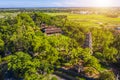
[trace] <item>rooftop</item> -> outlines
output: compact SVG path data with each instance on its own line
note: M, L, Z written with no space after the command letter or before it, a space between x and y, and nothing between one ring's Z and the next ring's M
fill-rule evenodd
M53 26L47 26L43 25L42 24L41 29L42 32L47 34L48 35L55 34L59 34L60 33L61 35L62 31L61 28L60 28Z

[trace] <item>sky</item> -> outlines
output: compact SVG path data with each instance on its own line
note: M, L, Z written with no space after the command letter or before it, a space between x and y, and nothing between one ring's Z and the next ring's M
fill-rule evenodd
M0 0L0 8L8 8L11 7L9 8L14 7L120 7L120 0Z

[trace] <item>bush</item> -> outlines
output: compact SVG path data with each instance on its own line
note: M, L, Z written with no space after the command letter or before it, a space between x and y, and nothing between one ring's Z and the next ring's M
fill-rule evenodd
M51 77L53 78L50 80L59 80L55 77Z
M99 80L115 80L115 76L113 72L111 71L105 71L101 73L100 76Z

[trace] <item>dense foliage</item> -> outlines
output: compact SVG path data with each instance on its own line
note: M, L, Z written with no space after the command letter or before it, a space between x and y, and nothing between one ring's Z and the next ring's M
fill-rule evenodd
M85 69L86 68L84 72L87 74L87 73L92 74L99 73L100 77L100 80L111 80L115 80L114 78L114 74L111 74L108 67L104 67L107 66L112 63L114 63L118 61L120 57L120 35L115 35L110 29L106 29L105 26L100 27L90 27L91 23L89 19L88 21L89 21L87 26L83 25L83 23L80 24L75 21L70 19L70 16L66 15L56 15L54 16L42 13L21 13L14 17L7 17L3 19L2 17L0 20L0 56L1 54L2 58L0 61L1 63L5 61L6 61L8 66L8 70L12 70L17 78L23 78L26 80L37 80L46 79L47 75L48 75L53 72L54 72L54 67L71 66L78 65L82 60L82 65ZM63 35L55 36L56 35L48 36L46 35L41 32L40 29L42 23L46 23L48 25L55 25L63 30ZM88 32L92 32L93 48L93 54L90 53L90 49L88 48L84 48L82 47L84 43L85 38L85 34ZM107 73L101 74L105 71L107 71Z

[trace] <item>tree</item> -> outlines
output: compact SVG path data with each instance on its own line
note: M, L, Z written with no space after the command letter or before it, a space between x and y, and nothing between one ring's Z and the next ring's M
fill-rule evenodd
M116 80L113 72L109 71L104 71L106 72L102 72L100 76L99 80Z
M105 60L101 60L107 62L108 62L108 60L112 62L115 61L116 61L116 56L118 52L117 49L116 49L110 44L113 44L114 40L114 36L113 35L109 30L103 29L94 29L92 30L93 42L93 52L96 52L94 53L99 52L101 53L101 57ZM97 54L92 54L95 55Z
M0 39L0 55L3 56L4 54L4 41Z
M116 56L118 51L114 48L105 48L103 52L103 56L106 60L106 61L110 62L108 61L115 62L116 60Z
M22 13L18 15L17 14L16 21L17 19L17 24L20 26L24 26L22 25L34 27L35 26L34 22L31 17L27 14L26 13Z
M118 55L117 53L118 57L117 57L119 60L120 56L120 34L115 35L117 34L114 35L115 39L112 45L118 50Z
M109 44L112 44L114 39L113 35L109 30L103 29L99 29L95 28L93 29L92 27L92 32L93 46L93 51L96 52L96 51L101 52L107 47L111 45Z
M48 15L43 13L34 13L32 17L33 19L33 20L37 26L40 26L40 24L45 23L49 25L51 24L51 16Z
M0 52L4 50L4 41L0 39Z
M6 57L6 59L8 62L8 69L13 71L15 74L17 78L21 78L19 77L25 78L27 74L32 75L33 78L33 73L35 76L35 73L37 77L38 74L36 74L37 70L38 66L39 67L38 63L40 62L34 63L34 60L33 62L32 57L26 53L22 52L17 52L13 55L9 55L11 56Z

